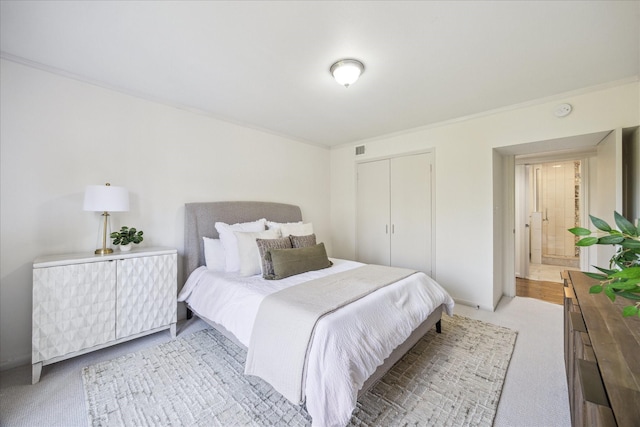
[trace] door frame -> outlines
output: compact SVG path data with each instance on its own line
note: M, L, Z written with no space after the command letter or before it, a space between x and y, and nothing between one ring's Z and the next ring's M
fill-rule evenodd
M516 261L515 268L516 277L527 278L529 274L530 252L530 237L531 227L530 220L527 214L530 210L530 206L528 194L529 184L530 165L525 164L518 164L516 161L515 166L514 186L515 190L514 199L515 197L515 243L516 247L515 254ZM520 174L520 179L517 178Z
M515 269L515 161L516 155L529 155L533 156L554 155L559 157L563 155L584 160L582 174L584 183L582 187L583 195L582 224L589 225L589 209L593 201L589 199L593 189L593 182L589 182L595 172L590 168L592 159L597 161L596 147L612 130L610 129L589 134L576 135L555 139L543 140L508 146L493 148L501 160L494 162L494 189L496 176L503 180L500 184L502 191L498 193L494 192L494 204L502 204L502 197L506 214L499 234L494 232L494 249L498 244L500 248L499 254L504 257L502 266L494 265L494 279L502 282L502 294L510 297L515 296L516 291L515 274L511 274ZM583 250L580 262L580 270L588 271L590 263L595 260L595 254L590 250ZM494 285L494 301L499 301L498 287ZM502 174L496 174L496 168L501 168Z
M549 155L529 157L525 159L520 159L516 156L515 165L528 165L548 163L563 161L580 161L581 165L581 181L579 198L581 203L579 204L581 227L588 228L590 223L589 214L590 175L589 158L596 153L590 152L588 153L582 152L581 153L549 154ZM584 271L588 270L590 264L589 257L590 251L581 249L579 259L579 268ZM525 200L519 200L514 196L514 202L526 208L525 212L529 212L528 194L529 188L527 185L525 194L521 194ZM528 252L524 247L524 242L518 242L516 231L516 238L515 242L516 246L520 243L521 250L519 251L520 257L519 263L530 263L525 257ZM518 223L516 218L516 224Z

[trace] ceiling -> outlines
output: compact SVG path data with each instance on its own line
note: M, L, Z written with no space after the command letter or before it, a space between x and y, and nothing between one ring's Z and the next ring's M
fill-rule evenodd
M138 1L1 1L0 6L0 43L3 57L159 102L202 112L217 118L318 145L333 146L402 131L603 84L636 78L640 73L640 1L557 1L553 2L499 1L442 2L438 1L326 1L306 2L284 1ZM338 59L354 57L362 61L366 68L362 78L348 89L336 84L328 69Z

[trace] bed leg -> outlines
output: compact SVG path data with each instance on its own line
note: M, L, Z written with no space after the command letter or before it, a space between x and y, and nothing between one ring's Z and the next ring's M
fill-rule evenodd
M436 331L437 333L441 333L442 332L442 328L441 321L442 320L437 321L436 325Z
M191 319L193 317L193 313L188 307L187 309L186 316L187 320Z

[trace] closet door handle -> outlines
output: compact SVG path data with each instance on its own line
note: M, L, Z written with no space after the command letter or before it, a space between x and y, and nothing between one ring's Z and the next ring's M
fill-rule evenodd
M388 224L386 224L385 227L385 234L388 234Z
M395 224L392 224L392 234L395 234Z

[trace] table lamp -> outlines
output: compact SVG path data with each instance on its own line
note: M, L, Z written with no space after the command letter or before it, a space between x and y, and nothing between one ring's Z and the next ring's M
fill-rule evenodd
M95 254L102 255L112 253L113 249L107 247L107 231L109 227L109 212L120 212L129 210L129 193L124 187L112 186L108 183L104 185L91 185L86 187L84 198L83 210L87 211L102 212L103 219L102 248L96 249Z

